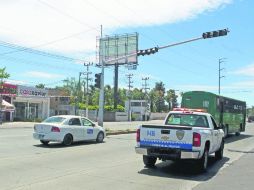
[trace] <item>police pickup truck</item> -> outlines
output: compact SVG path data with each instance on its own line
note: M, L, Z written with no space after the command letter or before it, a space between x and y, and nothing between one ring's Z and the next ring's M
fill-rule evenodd
M200 109L194 109L176 108L168 114L164 122L164 125L142 125L138 127L136 137L137 145L135 148L136 153L143 155L143 162L148 167L152 167L155 165L157 158L164 161L167 160L185 160L189 159L196 160L198 166L202 171L206 171L207 167L209 154L215 153L216 159L222 159L224 146L224 133L222 128L218 127L215 121L211 115Z

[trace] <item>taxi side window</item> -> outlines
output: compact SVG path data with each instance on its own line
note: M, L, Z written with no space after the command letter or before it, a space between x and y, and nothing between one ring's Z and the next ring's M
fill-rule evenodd
M213 118L212 116L211 119L214 127L214 129L218 129L218 127L214 119Z
M79 118L71 118L69 121L69 125L79 125L80 127L81 124Z
M93 126L93 124L88 120L84 118L81 118L82 124L82 126Z

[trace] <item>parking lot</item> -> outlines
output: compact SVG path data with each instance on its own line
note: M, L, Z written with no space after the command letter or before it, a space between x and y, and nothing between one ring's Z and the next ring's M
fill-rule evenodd
M158 161L155 168L149 169L144 167L141 156L136 154L134 149L135 145L135 134L118 135L108 136L103 144L97 144L93 142L88 142L76 143L70 147L65 147L57 143L51 143L48 147L41 145L39 141L34 140L32 137L33 128L29 127L25 128L0 128L0 169L1 176L0 181L2 190L18 189L109 189L191 189L199 184L206 183L219 174L223 174L223 170L231 165L242 156L254 148L253 140L254 130L254 123L247 124L246 132L238 137L231 135L226 141L224 158L218 162L211 156L209 160L209 168L207 173L201 174L195 169L193 164L189 163L167 161L163 162Z

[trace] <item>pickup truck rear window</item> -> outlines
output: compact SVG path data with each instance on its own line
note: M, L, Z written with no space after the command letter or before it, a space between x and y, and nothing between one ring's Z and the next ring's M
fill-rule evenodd
M168 117L165 124L168 125L188 126L195 127L203 127L207 128L209 127L208 122L206 116L202 115L190 114L185 114L173 113L168 116Z

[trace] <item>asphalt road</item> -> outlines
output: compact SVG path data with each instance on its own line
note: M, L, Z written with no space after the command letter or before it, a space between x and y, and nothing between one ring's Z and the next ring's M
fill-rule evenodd
M116 130L128 130L126 129L132 130L137 129L138 126L142 124L163 124L164 122L164 120L150 120L148 121L143 121L121 122L104 122L104 128L106 129L115 131ZM1 126L0 124L0 129L3 128L31 128L33 127L35 123L31 122L9 122L5 123L4 122Z
M110 136L105 139L105 143L97 144L92 142L88 143L77 143L69 147L65 147L56 143L52 143L49 147L43 146L37 141L32 138L32 128L0 128L0 180L1 190L7 190L17 189L21 190L28 189L34 189L38 190L43 189L65 190L86 189L102 189L106 190L119 189L136 189L140 190L159 189L190 189L212 183L217 178L224 176L224 172L231 168L236 163L245 157L244 155L254 148L254 124L249 124L245 133L238 137L232 136L226 140L225 153L223 160L216 162L212 155L209 160L209 169L207 173L201 174L195 169L193 163L171 162L157 162L156 167L152 169L144 168L141 155L137 155L134 150L135 144L135 134ZM244 170L247 168L238 168Z

